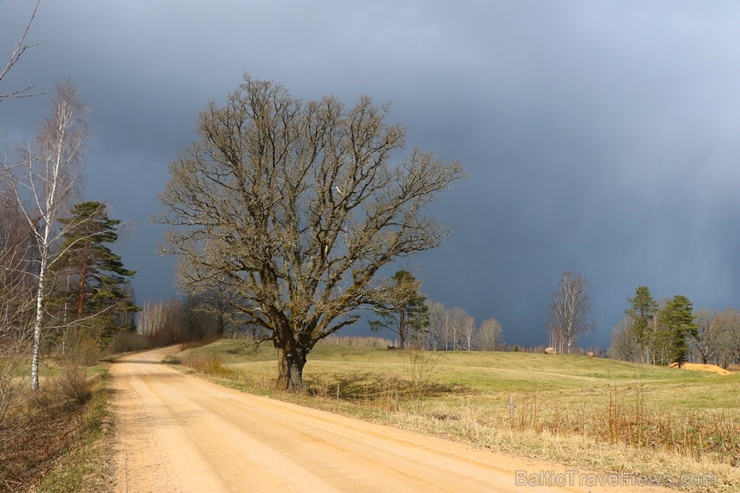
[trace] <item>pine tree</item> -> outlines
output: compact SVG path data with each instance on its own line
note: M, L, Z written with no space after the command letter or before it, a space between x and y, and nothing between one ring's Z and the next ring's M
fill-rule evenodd
M412 333L417 334L423 331L429 324L428 308L425 302L426 298L418 292L420 284L410 272L403 270L398 270L392 278L394 283L387 291L387 300L381 308L376 309L376 313L381 316L381 320L374 320L369 322L371 330L378 331L389 328L399 336L400 348L404 350L406 341Z
M665 325L670 335L670 354L671 362L677 364L680 368L687 360L689 349L688 337L692 335L695 339L698 336L697 327L693 313L693 306L690 300L685 296L681 295L677 295L671 299L661 313L661 320Z
M635 297L627 300L631 304L631 308L625 311L632 319L632 325L631 330L636 338L639 349L642 362L648 362L649 358L649 351L654 333L650 328L650 323L658 307L658 304L651 294L648 287L641 286L636 289Z
M104 341L112 335L113 330L121 328L116 326L117 315L123 312L129 312L137 310L127 291L128 278L133 277L135 272L124 267L121 257L106 246L117 241L119 220L109 218L105 204L98 202L84 202L74 206L71 212L71 217L62 218L58 221L66 226L63 237L62 252L56 277L56 306L62 309L65 317L71 320L93 320L94 324L84 323L88 326L94 325L100 330L98 334Z

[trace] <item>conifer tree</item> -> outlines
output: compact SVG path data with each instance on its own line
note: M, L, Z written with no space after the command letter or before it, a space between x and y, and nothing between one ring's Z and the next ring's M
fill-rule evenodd
M75 205L71 212L71 217L58 219L60 223L65 225L63 237L62 252L57 273L57 307L64 303L64 314L72 320L95 320L97 328L102 331L98 334L104 340L111 336L116 327L116 314L137 310L126 290L128 279L134 276L135 272L124 267L121 257L107 246L118 240L117 230L121 220L109 219L105 203L88 201Z
M675 295L668 303L661 313L661 320L665 325L670 335L670 358L672 363L676 363L680 368L687 360L689 349L688 337L692 335L695 339L698 336L697 327L693 313L693 306L690 300L686 296L680 295Z
M399 336L400 348L404 350L409 334L419 332L429 325L428 314L428 308L425 302L426 298L418 292L420 284L410 272L403 270L398 270L393 277L394 285L388 291L388 299L383 305L375 310L382 319L368 322L372 331L379 331L388 328Z
M658 304L651 294L647 286L641 286L636 289L635 297L628 300L632 307L625 312L632 318L632 323L631 330L635 337L640 351L640 356L643 363L649 361L649 353L654 333L650 328L650 324L658 308Z

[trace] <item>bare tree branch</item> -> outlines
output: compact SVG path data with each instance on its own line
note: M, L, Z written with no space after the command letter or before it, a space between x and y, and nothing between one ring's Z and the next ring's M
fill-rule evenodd
M19 41L15 46L5 67L0 73L0 82L19 61L28 48L32 48L39 45L39 43L28 45L25 41L36 15L41 0L37 0L31 15L26 25L23 33ZM5 94L0 94L0 102L5 99L24 98L35 96L44 93L30 93L34 86L28 86L22 89L15 90Z

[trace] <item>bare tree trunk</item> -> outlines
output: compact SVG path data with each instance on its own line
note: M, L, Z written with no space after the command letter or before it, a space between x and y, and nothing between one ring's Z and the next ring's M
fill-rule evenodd
M277 385L279 389L294 392L303 392L307 389L302 379L302 374L307 358L307 353L294 348L288 349L278 348L278 372Z
M449 337L450 333L449 326L449 312L445 311L444 331L445 351L449 351Z
M36 315L34 320L31 375L31 386L33 391L39 390L39 370L40 356L41 330L43 321L44 303L44 297L46 281L46 276L48 268L48 244L43 242L42 246L40 270L38 277L36 300ZM44 238L48 238L50 228L47 224L44 229Z
M473 317L468 317L465 322L464 329L465 327L465 334L467 347L467 351L472 351L472 342L475 330L475 323Z
M406 323L406 309L401 309L399 316L399 323L398 325L399 329L400 349L405 349L405 341L407 336Z

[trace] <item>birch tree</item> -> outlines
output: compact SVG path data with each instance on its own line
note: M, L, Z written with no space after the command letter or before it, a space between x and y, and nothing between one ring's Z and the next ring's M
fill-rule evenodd
M500 347L503 342L503 328L500 322L496 318L491 318L483 321L481 324L478 331L478 337L481 350L488 351L493 351Z
M462 325L462 333L465 340L466 348L467 351L471 351L473 346L473 340L475 335L476 329L475 321L472 316L468 315L465 319Z
M426 301L429 323L427 334L427 342L428 348L434 351L441 349L446 349L446 340L445 335L449 317L449 313L446 307L441 302L432 302L428 300Z
M568 354L579 337L595 329L595 323L589 318L590 306L590 300L587 294L591 287L590 283L580 274L565 271L562 275L556 290L552 292L552 300L550 306L548 320L548 328L551 339L551 346L557 348L559 353L565 347Z
M472 346L472 340L475 329L475 323L474 318L467 313L463 308L455 307L450 310L449 320L449 324L452 336L452 350L457 352L463 345L464 340L466 345L466 350L471 350Z
M246 77L238 90L229 95L224 106L211 102L198 120L198 139L170 165L171 178L160 198L166 211L158 220L179 227L167 235L164 251L179 256L179 278L188 290L208 287L219 275L243 302L234 306L266 331L278 354L278 387L290 390L303 390L302 372L308 355L318 341L358 320L360 309L375 306L385 293L376 278L379 268L414 253L436 247L449 232L423 213L437 193L464 175L458 162L443 163L429 152L414 150L404 157L396 157L396 152L405 146L405 129L386 122L390 106L374 104L367 96L348 109L333 96L305 103L291 97L281 85Z
M23 210L25 219L37 250L34 271L37 276L31 371L31 384L33 391L39 388L39 351L45 319L47 286L50 270L59 254L58 247L63 234L58 228L57 219L75 196L80 175L80 163L83 156L84 145L88 134L86 121L87 109L78 99L76 90L70 82L58 84L52 103L52 111L42 124L35 142L28 143L22 154L21 162L17 168L16 194L19 201L24 204Z

